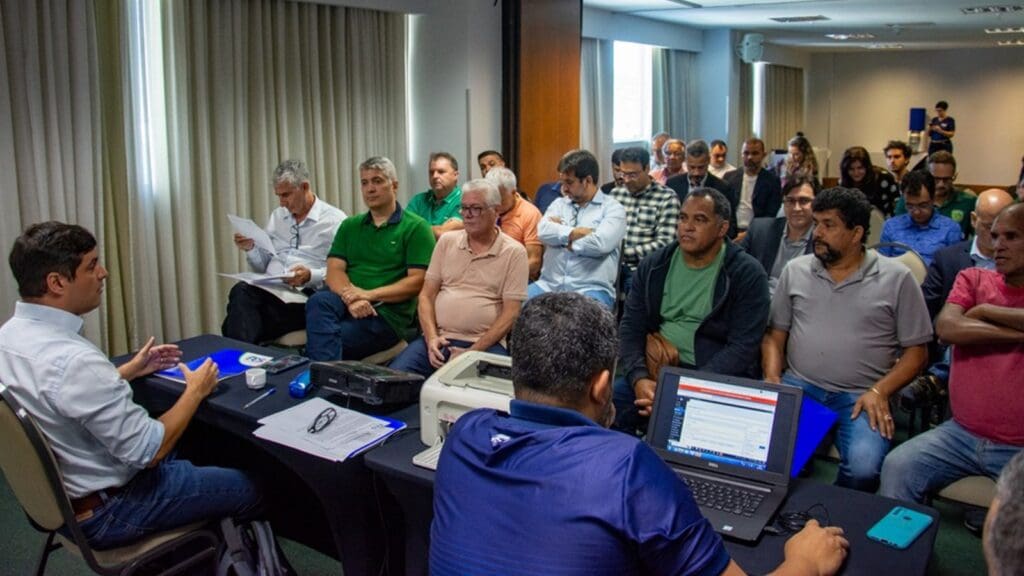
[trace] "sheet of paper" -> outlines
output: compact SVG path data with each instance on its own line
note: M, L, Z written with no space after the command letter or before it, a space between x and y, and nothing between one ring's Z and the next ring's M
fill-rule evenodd
M243 272L235 274L221 273L217 275L244 282L264 290L275 296L285 303L304 303L308 300L308 296L302 292L281 281L281 278L291 277L294 273L288 272L281 274L264 274L249 272Z
M276 251L270 237L266 231L250 219L240 217L229 213L227 216L235 232L254 240L256 246L261 248L273 255L276 255Z
M258 437L292 447L310 454L341 461L361 452L399 429L381 419L337 406L322 398L315 397L298 405L259 420L263 426L254 432ZM334 421L317 433L308 433L308 428L321 412L328 408L333 408L338 412Z

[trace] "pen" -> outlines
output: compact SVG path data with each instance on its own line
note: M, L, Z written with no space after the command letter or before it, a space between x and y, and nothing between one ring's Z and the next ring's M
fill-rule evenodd
M270 396L276 392L276 387L272 387L266 391L244 405L243 404L242 410L247 409L258 402Z

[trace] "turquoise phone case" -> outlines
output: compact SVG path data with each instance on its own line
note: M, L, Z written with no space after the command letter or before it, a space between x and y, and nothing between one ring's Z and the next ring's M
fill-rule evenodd
M932 524L933 520L931 516L901 506L897 506L875 524L867 533L868 538L898 549L906 549Z

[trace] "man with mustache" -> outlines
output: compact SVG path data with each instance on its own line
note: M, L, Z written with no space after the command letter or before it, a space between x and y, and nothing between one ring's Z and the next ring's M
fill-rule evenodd
M932 328L923 296L909 269L899 263L881 257L864 246L869 229L871 205L860 190L836 187L821 192L812 203L814 255L801 256L791 261L782 272L772 302L769 328L762 344L763 379L802 387L808 395L840 414L836 442L841 458L836 485L872 492L876 489L882 462L889 449L894 429L889 399L917 376L927 361L926 344L931 340Z

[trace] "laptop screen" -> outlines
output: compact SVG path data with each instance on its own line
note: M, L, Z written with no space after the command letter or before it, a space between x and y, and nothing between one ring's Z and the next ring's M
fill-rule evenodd
M675 369L662 370L647 440L668 460L709 469L756 477L765 472L787 476L795 438L800 393L798 389L749 380Z

